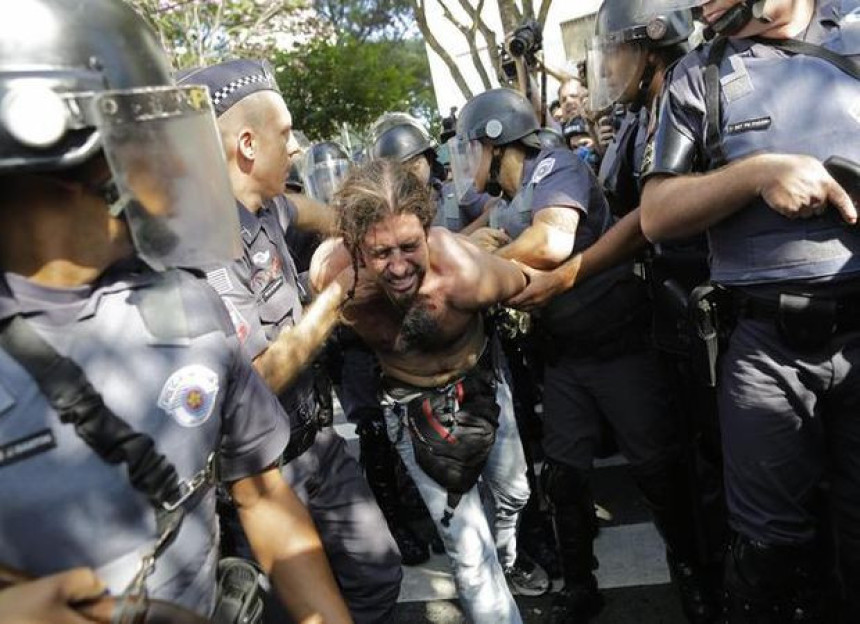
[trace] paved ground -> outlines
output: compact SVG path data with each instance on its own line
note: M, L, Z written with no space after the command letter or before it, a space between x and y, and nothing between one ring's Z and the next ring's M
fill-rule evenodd
M662 543L626 471L623 459L617 456L599 462L595 474L594 490L597 502L612 513L612 521L601 521L601 530L595 547L600 564L597 576L606 600L606 607L598 618L592 620L596 624L685 624L673 589L670 585ZM457 605L456 594L445 556L433 556L428 563L418 567L404 568L404 581L394 624L460 624L466 621ZM517 598L524 620L528 624L547 622L552 594L538 598ZM348 440L351 449L357 452L357 440L351 425L337 424L338 431Z

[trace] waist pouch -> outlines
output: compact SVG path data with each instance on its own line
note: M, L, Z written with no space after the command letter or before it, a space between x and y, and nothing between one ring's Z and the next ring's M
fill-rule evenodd
M459 381L438 389L405 387L401 383L385 392L404 409L416 460L420 468L448 492L448 504L442 519L443 526L447 526L461 497L475 485L483 469L495 441L500 409L496 401L496 378L488 348L478 364ZM409 400L397 400L398 396L409 396Z

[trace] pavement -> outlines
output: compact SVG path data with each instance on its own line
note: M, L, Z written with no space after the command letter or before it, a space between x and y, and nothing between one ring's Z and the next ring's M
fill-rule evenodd
M600 565L595 574L607 604L599 616L590 621L594 624L686 624L674 588L670 585L663 544L635 487L626 470L626 460L617 455L596 462L594 476L595 501L612 515L611 519L601 521L595 549ZM404 577L397 609L391 624L463 624L467 622L458 605L454 585L445 555L434 555L426 564L414 567L404 567ZM525 624L548 623L553 593L537 598L516 597ZM335 429L346 439L351 451L358 454L358 441L353 426L343 421L342 416L337 409Z

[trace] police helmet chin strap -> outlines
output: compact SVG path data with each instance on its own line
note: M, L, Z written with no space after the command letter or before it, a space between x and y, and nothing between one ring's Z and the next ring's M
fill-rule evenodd
M638 86L637 94L629 106L629 110L634 113L638 113L647 101L649 91L651 88L657 69L656 64L647 59Z
M504 146L497 151L497 147L493 147L493 151L488 180L485 187L485 191L490 195L494 197L499 197L503 194L503 190L499 180L502 160L505 152Z
M706 40L710 40L717 36L731 36L738 32L754 19L767 23L771 21L764 12L765 5L767 0L745 0L730 9L720 18L714 24L709 26L705 29L703 34Z

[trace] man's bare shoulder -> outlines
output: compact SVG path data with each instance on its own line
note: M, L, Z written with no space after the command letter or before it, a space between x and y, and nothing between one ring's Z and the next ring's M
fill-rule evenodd
M465 271L478 267L480 255L484 252L464 236L452 232L442 227L432 227L428 234L428 242L434 267L438 268L441 272L446 273Z
M313 255L310 267L310 279L312 287L316 292L320 292L327 286L346 268L352 264L352 257L341 238L329 238L321 243Z

